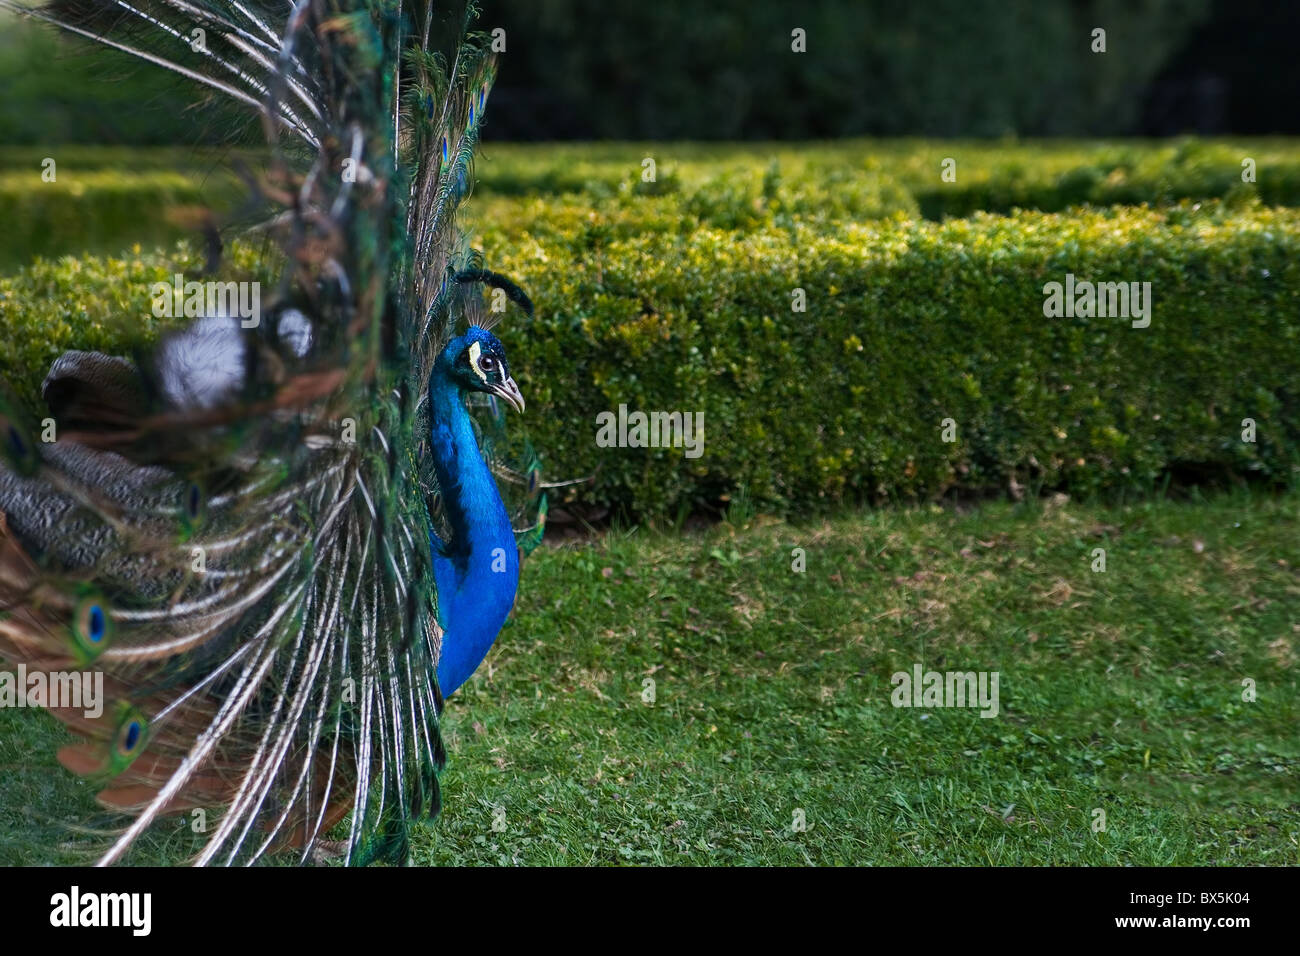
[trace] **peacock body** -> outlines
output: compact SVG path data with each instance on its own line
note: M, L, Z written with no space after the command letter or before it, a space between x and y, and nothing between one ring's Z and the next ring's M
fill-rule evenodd
M407 858L411 823L439 812L438 773L446 760L438 725L444 697L465 682L491 647L514 603L522 555L538 543L546 511L533 453L506 436L504 406L525 407L481 294L490 285L531 315L529 300L511 281L485 270L456 224L495 67L479 38L464 35L472 10L419 0L298 0L294 4L206 0L62 0L28 13L168 68L260 112L274 160L258 190L280 210L268 226L284 256L282 275L258 321L209 314L138 359L69 352L53 365L42 388L56 440L42 441L33 417L11 399L0 410L0 659L48 674L102 671L109 703L98 718L52 701L50 707L82 740L59 751L61 764L100 783L99 802L122 817L99 861L118 862L159 817L203 808L213 819L194 851L194 863L249 863L287 851L306 862L328 848L349 863ZM207 34L201 50L188 41L198 27Z

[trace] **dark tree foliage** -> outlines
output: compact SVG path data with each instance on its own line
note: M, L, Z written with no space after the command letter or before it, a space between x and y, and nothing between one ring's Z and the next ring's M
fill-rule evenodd
M1233 133L1246 134L1295 133L1300 130L1300 112L1294 107L1300 100L1300 61L1295 52L1300 32L1300 4L1270 0L1214 0L1212 15L1196 29L1148 87L1141 128L1146 135L1171 135L1189 132L1205 134Z
M600 0L484 0L481 27L504 29L507 49L494 98L490 136L509 139L586 138L643 139L800 139L854 135L976 136L1027 135L1113 135L1138 132L1146 88L1210 12L1210 0L933 0L911 4L890 0L822 0L806 4L749 0L660 0L654 3L612 3ZM1092 30L1106 29L1106 53L1092 52ZM792 52L792 30L806 31L806 53Z
M1299 131L1300 115L1292 107L1300 90L1300 62L1291 54L1300 8L1280 0L901 0L813 0L807 4L764 0L481 0L480 30L503 30L505 47L486 134L491 139L808 139L856 135L961 137L1167 135L1177 133L1282 133ZM186 109L193 92L138 65L0 16L0 143L86 142L136 144L257 141L258 129L212 109ZM1106 30L1106 53L1093 53L1093 30ZM792 51L793 30L805 30L807 52Z

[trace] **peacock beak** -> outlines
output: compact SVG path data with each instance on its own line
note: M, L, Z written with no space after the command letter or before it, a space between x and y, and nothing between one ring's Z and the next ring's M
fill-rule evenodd
M516 411L523 413L525 409L525 401L513 377L507 379L502 383L491 387L491 392L508 402Z

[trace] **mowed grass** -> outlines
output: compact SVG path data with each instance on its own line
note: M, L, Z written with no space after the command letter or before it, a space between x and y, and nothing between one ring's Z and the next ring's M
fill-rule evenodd
M450 763L443 777L444 815L416 832L415 864L1296 864L1300 859L1297 645L1300 641L1300 494L1277 497L1232 493L1201 500L1105 506L1056 501L984 504L968 512L934 506L862 512L803 526L741 516L710 530L677 535L640 531L540 549L526 566L516 615L476 677L450 700L444 716ZM59 769L52 756L65 733L41 713L0 709L0 864L82 860L65 822L111 823L94 809L91 787ZM976 710L893 708L890 675L918 664L939 671L998 671L1000 714L983 719ZM171 821L134 860L180 862L181 821ZM804 549L806 571L792 571L792 549ZM1106 571L1092 571L1095 548L1106 550ZM1242 700L1249 679L1257 699Z
M1145 503L1124 507L988 504L966 515L936 507L857 514L803 528L760 520L678 538L641 532L547 550L527 565L517 615L481 671L448 705L445 724L452 759L443 780L446 811L416 845L420 864L1295 864L1299 859L1296 648L1300 638L1300 496L1265 498L1234 494L1207 501ZM894 708L890 676L917 663L926 669L1000 672L1000 714L982 719L975 710ZM1093 572L1093 548L1106 549L1106 572ZM791 571L795 547L806 551L806 572ZM1256 700L1243 701L1246 679L1254 681ZM791 827L801 809L807 830Z

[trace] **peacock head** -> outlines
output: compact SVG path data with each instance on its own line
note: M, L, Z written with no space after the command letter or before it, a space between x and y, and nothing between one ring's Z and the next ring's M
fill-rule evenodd
M450 340L437 361L441 371L457 386L463 390L485 392L503 399L519 412L524 412L525 402L511 374L502 344L492 333L477 325L470 325L465 334Z

